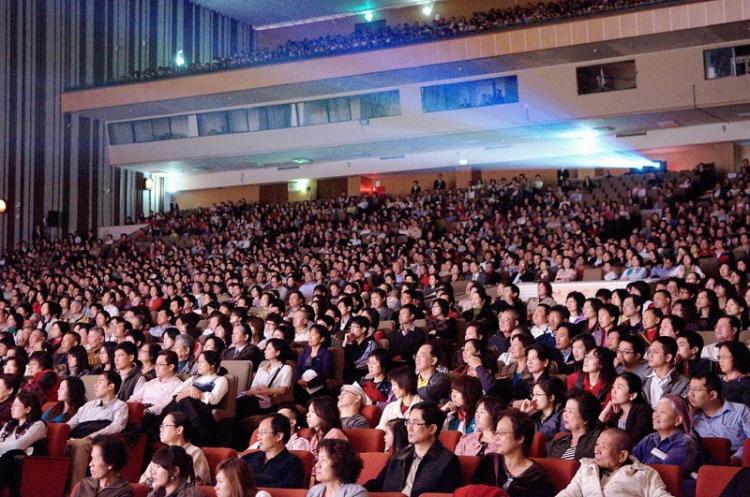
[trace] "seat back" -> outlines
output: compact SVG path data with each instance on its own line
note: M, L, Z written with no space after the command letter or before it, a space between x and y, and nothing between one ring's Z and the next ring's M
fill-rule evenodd
M143 420L145 411L145 406L138 402L127 402L128 412L128 426L136 428L140 426Z
M462 433L458 431L450 430L442 430L439 435L438 438L445 448L451 452L454 452L459 440L461 439Z
M236 376L232 374L227 374L225 377L228 383L228 390L226 394L218 405L213 411L214 418L218 421L222 419L233 418L236 412L236 399L238 391L238 380Z
M133 497L147 497L147 496L149 492L149 488L144 485L137 483L133 483L132 482L131 487L133 490Z
M206 458L209 468L212 480L215 480L216 475L215 470L219 463L226 459L232 458L236 458L238 454L234 449L223 447L205 447L202 449Z
M745 467L750 467L750 438L743 443L743 449L742 466Z
M303 475L303 482L307 483L307 486L309 486L313 469L315 462L315 458L313 454L309 451L297 450L290 450L289 452L297 456L301 461L303 465L304 474Z
M361 414L367 419L369 423L371 428L375 428L380 420L381 412L379 408L375 405L364 405L361 410Z
M214 487L205 485L199 485L201 486L196 486L201 495L201 497L216 497L216 493Z
M351 443L354 449L358 452L383 452L385 449L384 431L372 428L361 428L357 429L342 429L343 432Z
M473 475L481 459L480 457L476 456L458 456L461 471L463 479L463 483L466 484L471 481Z
M565 489L574 477L579 465L578 461L549 458L532 458L533 461L539 464L543 468L554 488L554 493L556 494Z
M328 387L334 389L342 385L343 383L343 379L345 360L344 348L340 347L330 347L329 350L332 356L333 368L334 376L327 381Z
M530 446L529 456L539 458L546 457L546 439L544 435L540 432L536 432L532 441L531 448Z
M696 497L719 497L726 487L728 483L742 468L738 467L708 465L704 465L699 468L696 489Z
M357 481L358 484L363 484L372 479L376 478L387 465L390 459L390 454L379 452L371 452L367 453L359 453L363 461L363 468Z
M704 448L709 457L719 465L726 466L730 466L731 446L729 439L718 437L703 437L701 440Z
M682 497L684 476L681 469L679 466L666 464L651 464L650 467L657 471L665 484L667 491L675 497Z
M100 375L90 375L85 375L80 377L84 385L86 397L88 401L94 400L96 398L95 389L95 384L97 379Z
M229 374L234 375L237 379L237 391L242 392L246 391L252 383L252 376L253 372L252 367L252 362L248 360L223 360L220 365L226 369Z
M143 469L143 463L145 455L146 443L146 435L141 433L138 437L134 445L130 446L128 458L126 466L121 471L121 476L129 482L138 482Z
M33 456L23 458L21 474L20 491L20 496L47 497L63 497L66 485L68 480L71 461L69 457L55 457Z
M50 457L63 457L69 435L71 430L70 426L65 423L47 423L47 455Z

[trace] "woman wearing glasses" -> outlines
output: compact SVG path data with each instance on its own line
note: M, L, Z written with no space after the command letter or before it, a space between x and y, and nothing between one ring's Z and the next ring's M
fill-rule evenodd
M535 430L531 417L517 409L509 409L502 412L495 431L495 443L497 447L497 452L486 454L481 460L472 477L472 483L498 486L506 490L510 497L524 497L530 495L537 497L552 497L554 493L553 488L543 468L528 457Z

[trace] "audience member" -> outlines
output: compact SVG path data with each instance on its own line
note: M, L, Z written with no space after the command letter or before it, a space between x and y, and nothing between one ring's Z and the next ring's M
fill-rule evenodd
M356 382L350 385L343 385L340 392L337 405L341 418L342 428L346 429L365 428L370 428L369 421L361 414L361 410L364 405L370 405L370 401L362 388Z
M652 411L643 394L643 385L640 377L633 373L623 372L615 380L612 387L611 400L607 403L599 416L599 420L606 426L619 428L628 432L636 444L653 430L651 421Z
M91 442L91 460L88 465L91 475L81 481L77 491L73 497L95 497L99 496L116 497L133 497L133 490L129 483L120 475L120 471L125 467L128 459L128 449L122 437L111 435L96 435ZM120 402L119 399L113 399Z
M663 395L673 393L679 395L684 395L687 389L689 381L687 377L683 376L674 366L678 348L676 340L670 337L660 336L654 339L648 350L648 362L651 372L643 382L643 394L653 409Z
M570 432L550 442L547 452L548 457L572 460L579 460L585 457L592 457L594 453L594 445L601 431L599 427L598 415L601 409L599 401L591 393L579 390L573 390L568 393L562 417L564 429Z
M423 401L417 394L417 380L416 376L410 368L406 366L402 366L393 370L389 374L393 396L395 399L386 405L383 411L377 428L382 430L388 421L397 418L407 418L413 406Z
M268 492L258 492L253 474L248 465L236 458L223 460L216 468L216 483L214 487L217 497L268 497Z
M328 496L343 497L368 497L367 489L355 483L363 467L363 462L359 455L347 440L326 439L322 440L318 448L318 456L315 466L315 473L318 484L312 487L307 493L307 497L324 497Z
M58 402L44 412L41 417L42 421L56 423L64 423L71 419L86 402L86 394L83 382L79 377L69 377L62 380L58 392Z
M11 489L12 495L17 495L20 482L21 463L16 457L42 452L40 445L45 443L47 434L47 427L45 422L41 420L41 409L38 399L34 394L22 392L13 401L11 412L12 418L0 430L0 489L7 488Z
M193 468L193 461L182 447L175 445L170 445L156 451L149 466L152 485L152 490L148 497L201 497L202 493L195 487L196 479Z
M291 427L289 419L281 414L274 414L262 419L257 431L259 450L246 452L241 458L251 469L256 481L263 487L276 488L305 488L309 482L303 482L303 470L302 463L297 456L291 454L287 448L291 432Z

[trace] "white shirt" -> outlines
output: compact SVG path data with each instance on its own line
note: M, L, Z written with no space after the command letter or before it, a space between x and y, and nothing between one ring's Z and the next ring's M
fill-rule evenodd
M143 384L135 390L129 401L138 402L151 405L146 409L145 413L150 414L159 415L166 406L171 402L174 392L183 382L175 375L165 380L159 379L158 377Z
M213 388L209 391L205 392L201 392L200 401L210 406L217 406L228 392L228 382L226 377L217 375L199 376L200 377L191 376L175 389L173 393L175 396L182 391L195 385L207 385L213 382Z
M83 405L78 411L67 423L71 428L75 428L79 424L89 421L104 420L112 420L111 424L100 430L89 435L92 438L97 435L115 434L119 433L126 427L128 420L128 408L126 403L116 398L106 402L99 399L92 400Z

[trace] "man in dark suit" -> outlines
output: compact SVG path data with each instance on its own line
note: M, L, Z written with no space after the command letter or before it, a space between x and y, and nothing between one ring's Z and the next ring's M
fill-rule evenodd
M249 325L245 323L236 323L232 330L232 346L225 350L222 355L222 360L250 360L253 364L253 370L256 371L263 358L263 355L259 348L250 342L252 331Z
M433 189L436 190L445 190L447 186L442 173L439 173L436 180L434 181L433 185Z

